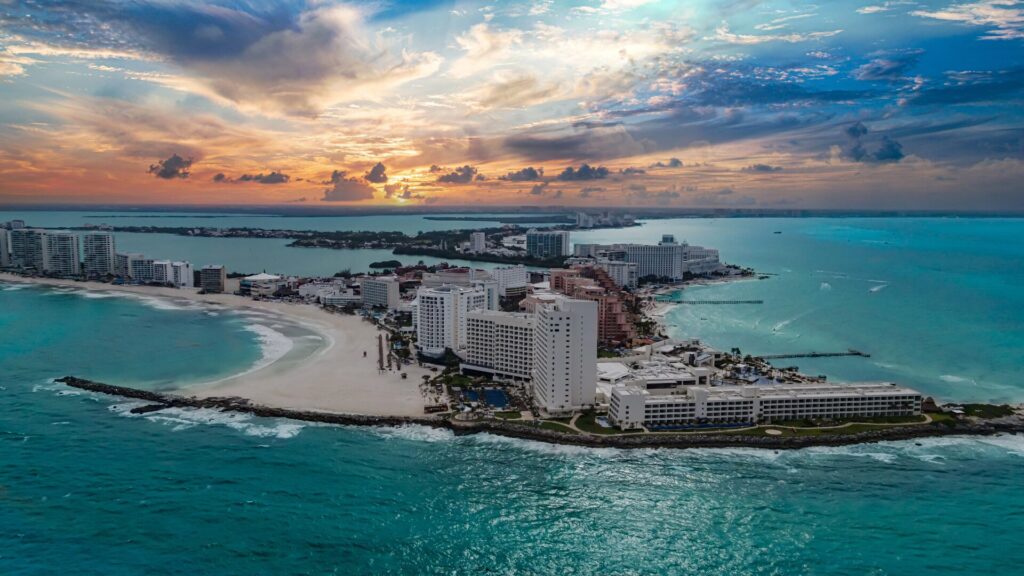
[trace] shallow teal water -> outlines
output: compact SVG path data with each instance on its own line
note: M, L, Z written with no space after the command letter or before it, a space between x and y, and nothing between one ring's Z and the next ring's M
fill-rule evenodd
M265 319L161 302L118 297L98 298L38 288L3 290L0 285L0 574L479 574L1006 574L1019 573L1024 557L1019 542L1024 525L1024 438L943 439L785 452L750 450L596 450L558 447L486 436L463 438L419 427L385 430L324 427L205 411L169 410L131 417L131 403L53 386L49 379L68 373L158 388L221 378L257 363L274 346L248 327ZM1012 375L1013 363L1001 364L988 347L1013 358L1020 354L1019 269L997 265L1019 259L1015 220L989 228L968 221L958 228L927 222L900 223L833 221L705 221L650 222L644 233L667 231L722 248L726 259L782 274L769 280L703 289L717 298L720 291L748 290L769 302L757 314L773 314L754 324L752 311L729 307L701 309L691 324L712 338L747 337L738 345L752 351L788 350L791 345L858 345L880 361L902 333L916 342L898 352L906 366L955 347L961 330L984 335L988 343L958 357L960 372L943 363L941 371L969 375L985 366ZM989 384L1017 379L977 378L982 393L1015 395L1017 388ZM713 334L701 318L712 312L737 325ZM855 358L822 366L838 377L857 366ZM800 314L805 305L818 310L774 330L764 330ZM907 327L908 320L939 322L943 329ZM887 280L889 287L872 293L869 280ZM953 382L927 379L931 393ZM968 268L952 263L971 252ZM928 320L927 309L950 316Z
M410 265L421 261L429 265L446 262L452 265L470 265L490 270L498 264L418 256L396 256L389 250L366 249L340 250L288 247L289 239L258 239L191 237L168 234L152 234L119 232L115 234L116 249L121 252L138 252L157 259L187 260L198 266L206 264L223 264L231 271L246 273L265 271L291 275L328 276L340 271L365 272L371 270L370 263L395 259ZM319 217L208 213L184 213L87 211L0 211L0 222L22 218L29 226L62 227L107 224L114 226L151 226L242 227L272 229L382 231L402 231L412 235L422 231L448 230L499 226L498 221L470 222L450 220L428 220L422 215L354 216L323 216ZM541 227L549 225L542 223L530 226ZM513 214L513 216L528 216L532 214ZM477 214L482 217L495 215Z
M665 319L674 335L694 335L722 348L740 347L744 353L772 354L855 349L872 354L871 358L798 359L779 361L780 365L797 365L803 370L845 380L890 380L911 385L945 400L1024 401L1024 234L1024 219L900 219L896 218L810 219L708 219L649 221L642 229L598 231L576 235L576 241L618 241L621 237L635 238L638 231L656 240L663 232L720 249L723 259L774 275L767 279L696 288L686 291L686 299L765 300L763 305L686 305L677 307Z

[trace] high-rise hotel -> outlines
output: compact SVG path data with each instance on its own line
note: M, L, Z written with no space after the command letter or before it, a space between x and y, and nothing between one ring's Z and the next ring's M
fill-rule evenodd
M87 277L103 277L116 274L116 254L114 236L109 232L86 232L82 237L84 258L84 272Z

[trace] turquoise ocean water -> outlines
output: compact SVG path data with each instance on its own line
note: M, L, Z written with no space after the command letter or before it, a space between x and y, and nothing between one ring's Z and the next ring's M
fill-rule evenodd
M1024 558L1019 542L1024 525L1024 438L942 439L784 452L753 450L599 450L559 447L482 435L465 439L418 427L390 430L325 427L204 411L167 410L138 417L127 413L134 404L54 386L50 379L69 373L158 389L216 380L272 358L303 353L301 328L281 326L276 320L147 299L87 296L62 290L0 286L0 574L378 574L382 573L509 574L1018 574ZM770 279L700 289L712 298L740 295L765 299L759 308L723 307L680 310L671 318L677 329L756 352L851 345L874 354L871 359L838 359L807 367L836 378L889 377L923 371L914 385L939 396L1020 399L1021 314L1021 221L953 220L807 220L659 220L637 229L590 232L575 239L645 239L665 231L722 249L724 259L778 274Z

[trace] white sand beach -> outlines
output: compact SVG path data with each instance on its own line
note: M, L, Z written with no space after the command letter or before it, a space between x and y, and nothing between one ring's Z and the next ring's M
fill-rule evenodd
M424 400L419 387L430 370L413 365L379 373L377 367L377 338L381 331L359 317L329 313L313 305L258 301L230 294L199 294L197 289L182 289L136 286L122 286L93 282L23 277L0 272L0 281L68 287L91 291L132 293L141 296L183 300L239 310L251 310L277 315L307 328L324 339L325 344L309 357L296 362L277 361L253 371L205 385L191 386L179 392L192 396L237 396L268 406L302 410L371 415L424 416ZM401 378L402 371L408 375L406 379Z

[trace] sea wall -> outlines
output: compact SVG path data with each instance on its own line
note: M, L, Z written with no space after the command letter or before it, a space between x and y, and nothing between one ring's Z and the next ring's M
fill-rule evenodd
M296 410L259 405L242 398L211 397L207 398L187 397L101 383L70 376L56 380L72 387L98 393L142 400L153 403L131 410L136 413L145 413L172 407L204 408L246 413L262 417L281 418L338 425L392 427L410 425L419 425L452 430L457 435L488 433L509 437L550 443L594 447L627 448L691 448L744 447L768 449L797 449L815 446L833 446L956 435L965 436L1024 433L1024 420L1015 417L989 421L972 420L959 422L954 426L939 424L919 424L887 427L855 433L779 437L728 433L645 434L607 435L563 433L513 421L455 421L440 417L379 416Z

